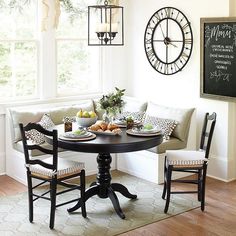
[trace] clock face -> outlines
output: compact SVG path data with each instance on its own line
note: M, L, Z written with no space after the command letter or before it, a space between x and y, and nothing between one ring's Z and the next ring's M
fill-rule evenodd
M191 27L190 23L186 17L182 12L175 8L171 7L166 7L159 10L153 14L148 23L145 31L144 40L145 49L146 55L150 63L155 70L162 74L169 75L174 74L182 70L187 63L191 55L193 42L193 36Z

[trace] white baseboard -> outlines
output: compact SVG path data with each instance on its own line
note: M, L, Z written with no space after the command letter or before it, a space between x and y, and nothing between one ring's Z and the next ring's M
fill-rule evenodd
M214 176L207 174L207 178L208 177L221 181L226 183L236 180L236 178L230 179L228 180L224 179Z
M235 179L236 179L236 173L231 172L233 173L231 175L229 172L229 167L234 165L235 164L233 159L230 160L225 157L220 157L213 155L211 155L209 159L208 167L207 172L207 176L211 177L212 178L220 180L225 182L229 182Z

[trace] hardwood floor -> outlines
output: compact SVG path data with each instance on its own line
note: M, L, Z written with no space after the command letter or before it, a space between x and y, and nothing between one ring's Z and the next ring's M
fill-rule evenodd
M205 212L201 212L199 208L181 214L146 226L128 232L120 235L121 236L181 236L179 235L188 236L236 236L236 181L226 183L213 179L209 178L207 179L206 204ZM0 196L6 196L15 194L26 191L26 187L7 176L0 176ZM182 188L181 184L177 184L174 188Z

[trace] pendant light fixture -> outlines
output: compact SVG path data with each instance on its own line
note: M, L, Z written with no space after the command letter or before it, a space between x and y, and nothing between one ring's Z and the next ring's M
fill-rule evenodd
M88 46L120 46L124 45L124 30L123 11L123 7L115 5L109 5L107 0L105 0L104 5L100 5L88 6Z

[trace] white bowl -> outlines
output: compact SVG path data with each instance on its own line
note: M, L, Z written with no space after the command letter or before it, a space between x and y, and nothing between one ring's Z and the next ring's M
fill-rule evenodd
M84 127L88 127L95 123L96 123L97 119L97 117L91 118L84 118L76 117L76 121L79 126Z

